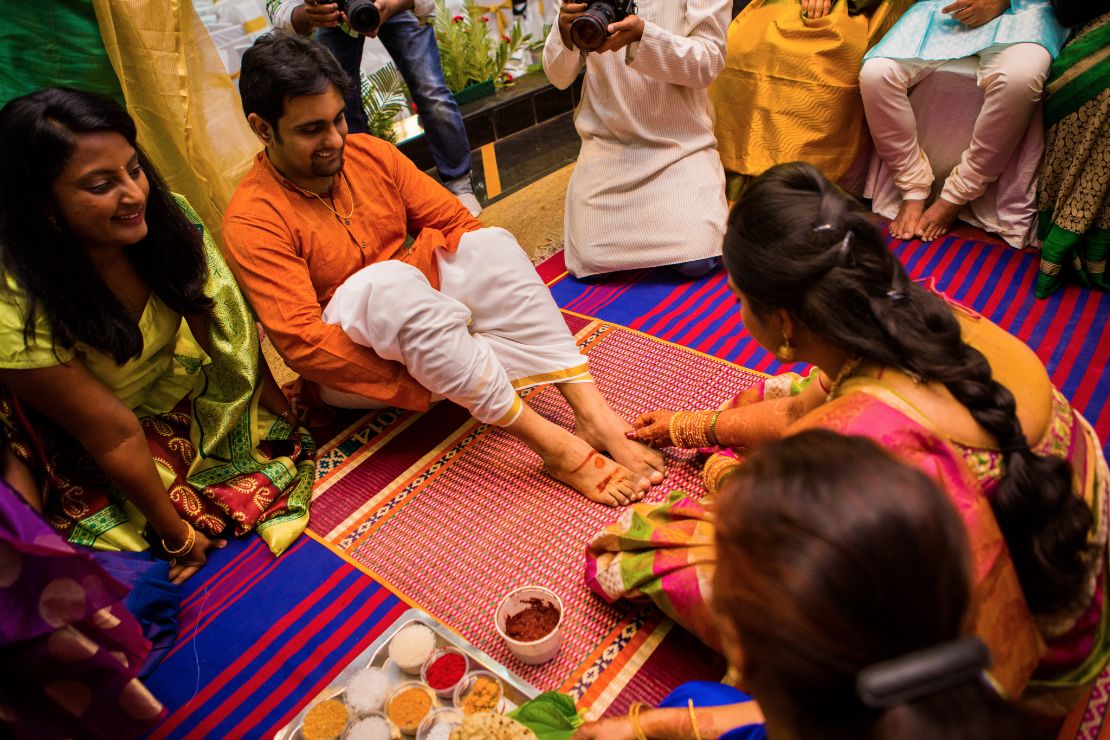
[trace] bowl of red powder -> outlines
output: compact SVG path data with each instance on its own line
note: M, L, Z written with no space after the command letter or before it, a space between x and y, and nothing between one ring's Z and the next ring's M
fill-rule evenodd
M549 589L539 586L525 586L514 590L505 596L495 612L495 626L515 657L525 664L533 665L546 662L554 658L561 646L561 624L563 616L563 605L559 596Z
M441 698L451 698L455 687L467 673L469 669L469 660L465 653L455 647L444 647L433 652L422 668L421 673L422 680Z

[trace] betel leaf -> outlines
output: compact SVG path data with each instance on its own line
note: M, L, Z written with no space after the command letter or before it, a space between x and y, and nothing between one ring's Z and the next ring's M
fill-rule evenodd
M568 740L583 722L576 708L573 698L555 691L549 691L522 705L507 715L532 730L539 740Z

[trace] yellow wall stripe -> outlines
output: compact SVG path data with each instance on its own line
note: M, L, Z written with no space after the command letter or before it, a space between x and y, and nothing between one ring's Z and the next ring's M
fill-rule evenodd
M495 144L492 142L481 147L481 152L486 188L486 198L491 199L497 197L502 191L495 149Z

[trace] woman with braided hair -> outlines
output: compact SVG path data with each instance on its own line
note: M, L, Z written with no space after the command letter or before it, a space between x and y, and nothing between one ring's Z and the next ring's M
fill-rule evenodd
M631 435L657 447L718 448L704 466L710 496L700 501L676 491L661 504L640 504L594 538L587 554L587 581L605 599L649 597L710 645L721 644L706 602L715 565L713 493L739 463L744 450L803 429L820 428L869 437L938 480L962 515L972 545L976 632L993 651L993 676L1010 697L1022 696L1037 713L1062 717L1108 660L1106 579L1108 470L1094 431L1053 386L1042 363L1026 345L978 314L910 280L862 208L810 165L796 163L774 167L756 180L730 213L723 255L745 326L756 340L784 360L813 363L808 378L790 374L773 377L716 410L689 412L654 411L639 418Z

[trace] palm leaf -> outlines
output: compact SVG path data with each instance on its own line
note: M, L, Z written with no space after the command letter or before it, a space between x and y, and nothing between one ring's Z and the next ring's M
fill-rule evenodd
M368 75L361 75L361 93L363 106L367 116L370 131L373 135L391 142L395 141L396 135L393 129L393 122L399 112L406 107L408 96L408 90L397 68L391 63Z

